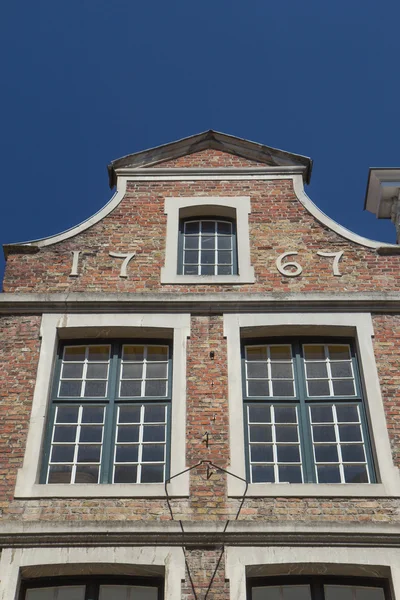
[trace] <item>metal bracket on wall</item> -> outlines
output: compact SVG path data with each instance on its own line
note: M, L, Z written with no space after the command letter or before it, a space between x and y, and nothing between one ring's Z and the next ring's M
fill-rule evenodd
M173 521L174 517L168 491L168 485L172 480L205 464L207 468L207 479L210 479L213 473L220 472L229 475L245 483L245 490L240 502L239 507L234 520L238 520L242 508L245 500L248 489L248 481L241 477L219 466L208 460L202 460L197 463L172 476L165 481L165 491L168 508ZM210 591L223 556L225 546L223 543L217 562L206 591L203 600L207 600ZM193 594L195 600L199 600L194 584L187 558L186 546L182 542L182 549L184 554L185 564L190 582ZM226 532L230 522L229 518L225 523L222 534ZM183 520L179 519L180 526L183 536L185 533L182 521ZM182 541L184 543L184 536Z

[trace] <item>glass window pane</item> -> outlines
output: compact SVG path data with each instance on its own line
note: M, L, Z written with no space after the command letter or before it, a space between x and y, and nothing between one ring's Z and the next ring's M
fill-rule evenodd
M123 355L122 357L124 361L136 361L140 362L144 360L144 346L140 345L124 345L123 348Z
M147 349L147 360L152 362L157 361L167 361L168 359L168 347L162 346L149 346Z
M108 364L100 363L91 363L93 364L88 364L87 371L87 375L86 375L88 379L107 379L108 373Z
M297 423L296 407L284 407L274 406L275 420L276 423Z
M65 361L84 361L85 359L85 353L86 347L84 346L70 346L64 348L64 352L63 359Z
M56 412L56 423L77 423L78 418L79 406L58 406Z
M311 379L315 379L319 378L322 379L328 377L327 364L324 362L314 362L312 363L306 363L306 372L307 378Z
M227 250L227 249L231 250L232 246L231 236L218 236L217 239L217 245L218 249L223 249Z
M218 221L217 224L217 231L219 235L230 235L232 231L232 224L229 222Z
M90 346L88 350L88 361L107 361L109 360L110 348L109 346Z
M350 441L362 441L361 429L360 425L339 425L339 430L340 440L345 442Z
M250 378L267 378L268 375L267 362L263 362L259 361L261 362L247 362L247 377Z
M63 587L54 587L40 588L28 589L25 596L26 600L85 600L85 586L65 586Z
M276 427L276 442L298 442L298 434L296 426L284 426L280 425Z
M77 379L82 378L83 374L83 363L64 363L62 367L61 377L65 379L71 378L73 379Z
M288 465L279 465L279 481L282 483L286 482L291 483L302 483L302 475L300 466Z
M249 429L250 429L250 442L272 442L272 435L271 426L255 425L251 425Z
M252 600L282 600L281 595L281 587L275 586L269 586L267 587L253 587L252 589L251 596Z
M334 463L339 461L338 453L336 445L318 445L314 447L315 453L315 458L316 462Z
M77 427L75 426L58 426L58 425L54 427L53 440L55 442L75 442L76 437Z
M251 405L248 408L249 422L267 423L271 422L271 410L269 406Z
M267 380L248 380L248 397L269 397L269 386Z
M161 397L165 397L167 393L167 384L166 380L147 380L145 386L145 396Z
M138 445L118 445L116 448L116 455L115 462L138 462Z
M309 396L315 397L322 396L329 396L330 394L329 382L326 380L310 380L307 382L308 392Z
M137 363L124 363L122 366L122 371L121 375L122 379L141 379L143 375L143 362Z
M202 251L201 256L201 263L210 265L211 264L215 264L216 260L215 259L215 252L213 251Z
M85 406L83 408L82 419L82 423L103 423L104 415L104 407L98 406Z
M215 236L202 236L201 239L201 248L207 250L211 249L211 250L215 249L215 244L216 240Z
M80 432L80 442L102 442L103 426L82 426Z
M202 221L201 224L201 230L203 234L206 234L215 233L216 227L216 222L214 221Z
M340 475L339 466L329 465L317 465L318 481L320 483L341 483Z
M196 276L198 273L198 269L197 265L192 266L186 265L184 265L183 270L184 274L191 275L195 274Z
M332 406L310 406L311 416L311 421L314 423L318 423L333 422L333 417Z
M53 445L52 448L50 461L54 463L69 463L73 461L74 455L75 445Z
M78 451L78 456L77 458L78 462L100 462L101 446L99 445L80 445Z
M184 228L185 234L198 234L199 232L199 228L200 222L198 221L190 221L185 223Z
M271 362L271 377L274 379L279 379L283 378L287 379L291 379L293 375L292 371L292 367L291 363L285 363Z
M164 363L161 362L157 363L148 363L147 365L146 378L166 378L167 376L167 363Z
M329 355L330 360L342 360L349 359L351 358L350 351L350 347L347 345L328 345L328 349Z
M60 382L60 386L59 393L59 397L80 397L81 395L82 382L80 380L76 381L72 380L65 380Z
M313 438L315 442L325 442L336 441L335 431L333 426L324 426L312 426L313 434Z
M283 593L282 600L311 600L311 595L310 588L307 584L302 586L283 586L282 589Z
M164 465L142 465L141 474L141 483L162 483L164 480Z
M322 345L318 345L315 344L311 345L304 345L303 348L304 356L306 360L325 360L325 353L324 346Z
M184 253L184 263L189 264L198 264L199 260L199 253L198 251L190 250L185 250Z
M154 425L146 425L143 429L143 442L161 441L165 441L165 425L160 426Z
M353 380L333 380L333 387L334 395L341 396L355 396L355 389Z
M351 362L332 362L330 365L331 369L332 377L353 377L352 367Z
M71 482L72 466L70 465L51 465L49 468L48 483L52 484L65 483L69 484Z
M272 387L273 395L275 396L290 397L294 397L294 385L293 381L281 380L274 380L270 383L272 383Z
M232 262L232 255L230 251L218 251L218 264L231 264Z
M137 479L137 465L115 465L114 476L114 483L136 483Z
M184 248L187 249L198 249L199 245L199 236L185 236L184 239Z
M252 483L259 483L266 482L266 483L275 481L274 470L273 466L266 466L254 465L251 467L252 479Z
M365 455L364 448L362 444L351 444L349 445L342 445L341 447L342 457L344 462L365 462Z
M66 586L58 588L58 593L57 600L84 600L85 596L85 586Z
M367 469L365 465L344 465L344 474L346 483L368 483L368 476Z
M223 266L219 265L218 268L218 274L221 275L228 275L232 274L232 265L228 266Z
M140 406L120 406L118 412L118 423L140 423Z
M144 422L165 422L166 418L166 406L155 405L153 406L145 406Z
M259 444L250 444L250 450L251 462L273 462L273 449L271 445Z
M270 347L270 356L271 360L292 360L291 346L285 345L273 345L271 346Z
M342 405L337 405L336 408L337 417L339 422L359 422L359 418L358 407L353 405L354 406Z
M93 465L79 464L76 468L75 483L90 483L97 484L99 477L99 466Z
M267 359L267 351L266 347L256 347L258 346L251 347L247 346L249 347L246 347L246 356L247 360L252 361L260 361L258 360L266 361Z
M201 267L200 272L201 275L214 275L215 273L215 266L213 265L204 265L204 263Z
M277 445L277 458L278 462L282 463L289 462L300 462L300 451L299 446L295 445Z
M118 426L117 442L138 442L139 438L139 426L125 425L127 426Z
M332 585L324 585L325 599L328 600L337 600L338 597L342 600L384 600L385 596L382 588L363 587Z
M149 444L149 445L143 445L142 460L144 462L164 462L164 453L165 445L157 445Z
M105 397L107 385L107 381L86 381L85 385L85 389L84 396L87 397Z
M125 381L121 381L120 392L120 397L141 397L141 390L142 386L141 381L127 380L123 380Z

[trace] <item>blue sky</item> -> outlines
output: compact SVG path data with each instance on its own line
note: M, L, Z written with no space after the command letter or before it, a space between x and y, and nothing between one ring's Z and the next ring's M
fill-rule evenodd
M288 0L279 3L256 0L149 1L141 3L130 0L22 0L3 3L0 26L1 122L2 217L0 223L0 242L5 243L35 239L62 231L92 215L108 201L112 194L108 187L106 165L114 158L181 138L210 128L314 158L313 178L307 192L313 201L328 215L360 235L394 243L394 225L363 211L368 169L372 166L400 166L399 137L399 45L400 3L396 0L337 0L333 2Z

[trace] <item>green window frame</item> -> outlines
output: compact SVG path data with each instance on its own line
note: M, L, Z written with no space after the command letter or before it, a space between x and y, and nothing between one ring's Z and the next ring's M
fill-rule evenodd
M359 368L352 340L340 338L275 338L247 340L242 343L243 387L246 459L247 478L250 483L375 483L376 479Z
M161 340L124 339L119 340L60 341L55 367L46 433L40 482L44 484L113 483L163 483L169 475L172 377L172 346L169 341Z
M256 577L247 579L247 600L335 600L339 598L346 600L391 600L389 581L381 578L353 577L326 576L322 577L314 576L310 577L304 576L274 576L270 577Z
M236 228L235 219L215 217L198 217L181 219L179 223L178 256L178 274L211 276L216 275L238 275Z
M106 575L102 576L72 577L52 577L28 579L22 580L19 596L19 600L64 600L112 600L119 591L118 598L123 595L128 600L135 600L140 597L144 597L149 600L164 600L164 581L162 577L129 577Z

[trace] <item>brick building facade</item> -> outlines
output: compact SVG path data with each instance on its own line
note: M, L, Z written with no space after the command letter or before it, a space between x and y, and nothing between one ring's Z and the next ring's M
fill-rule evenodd
M1 331L0 504L0 600L190 600L306 600L313 599L393 600L400 597L400 409L398 346L400 342L399 246L364 239L327 218L309 199L303 189L311 177L310 159L222 134L209 132L116 160L109 167L110 185L117 190L110 202L91 219L66 232L42 240L5 246L7 262L0 308Z

